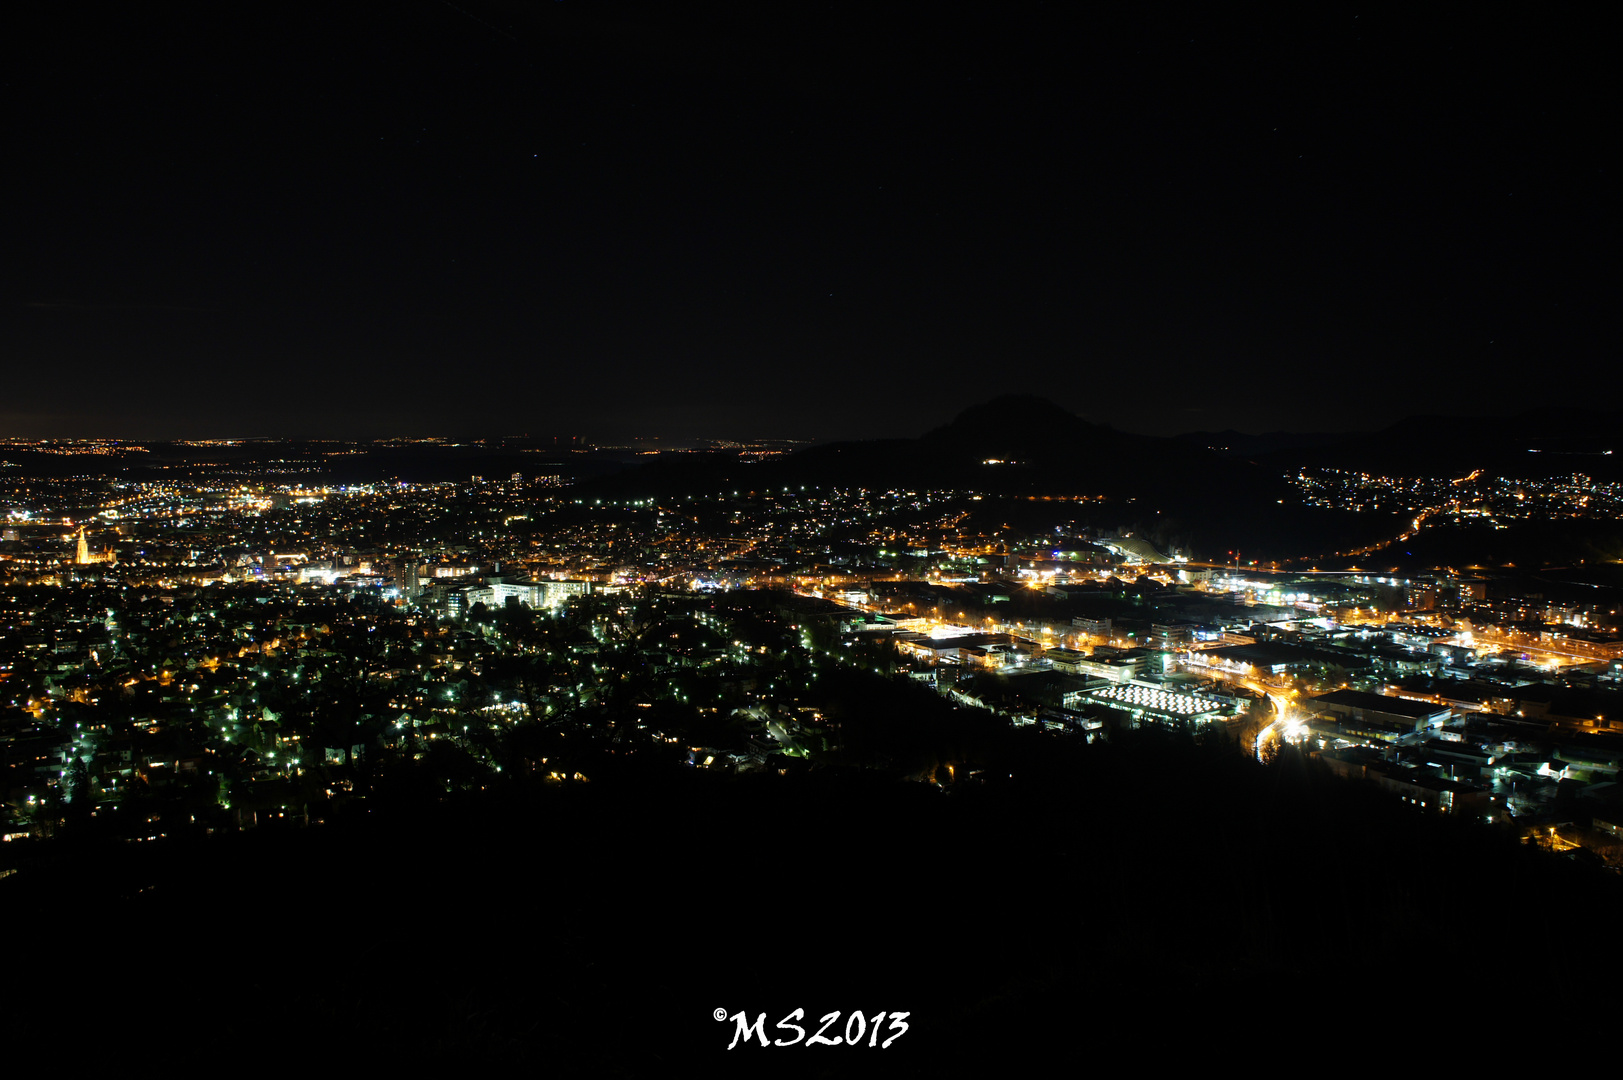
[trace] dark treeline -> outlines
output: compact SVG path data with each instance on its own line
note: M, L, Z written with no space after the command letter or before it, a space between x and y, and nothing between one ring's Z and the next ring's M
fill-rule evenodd
M69 1056L88 1065L159 1052L166 1061L300 1063L520 1065L608 1075L646 1075L690 1062L821 1075L879 1066L906 1075L1033 1060L1045 1052L1150 1053L1171 1064L1308 1048L1331 1031L1376 1033L1406 1017L1487 1029L1510 1010L1605 1008L1615 982L1592 931L1598 913L1617 910L1620 883L1607 870L1520 845L1509 833L1417 811L1371 788L1337 780L1291 750L1261 766L1224 741L1150 729L1091 746L1029 731L1002 731L977 777L940 785L896 780L894 772L829 766L787 775L718 775L682 770L613 774L583 785L519 785L433 797L404 787L383 789L318 829L287 828L152 844L114 843L66 830L1 883L13 936L8 1022L50 1046L90 1029ZM814 1021L831 1010L910 1010L911 1031L881 1056L865 1047L726 1050L732 1027L710 1018L714 1008L767 1013L767 1028L798 1006Z

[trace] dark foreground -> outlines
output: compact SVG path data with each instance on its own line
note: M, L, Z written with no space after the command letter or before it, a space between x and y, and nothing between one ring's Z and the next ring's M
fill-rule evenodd
M1448 1061L1483 1060L1503 1030L1537 1028L1542 1017L1610 1014L1617 996L1606 926L1621 897L1614 874L1519 845L1510 834L1417 814L1379 793L1338 781L1292 755L1265 769L1220 746L1140 733L1115 746L1082 749L1035 739L1021 777L948 789L831 770L798 777L654 776L489 793L433 805L382 800L325 827L138 845L69 837L8 858L19 871L0 884L9 959L4 1013L13 1056L32 1046L65 1066L163 1065L282 1068L498 1068L635 1077L695 1066L777 1074L1022 1072L1053 1060L1065 1069L1331 1062L1358 1045L1377 1055L1392 1032L1421 1032ZM769 1039L794 1038L776 1023L801 1007L808 1037L832 1011L841 1045L727 1048L737 1026L712 1014L765 1013ZM889 1049L843 1043L851 1010L911 1014Z

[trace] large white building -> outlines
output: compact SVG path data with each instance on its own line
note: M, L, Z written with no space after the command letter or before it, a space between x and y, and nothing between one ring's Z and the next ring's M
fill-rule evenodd
M591 591L592 582L581 580L540 580L523 582L492 582L487 587L491 596L485 601L490 608L504 606L508 597L514 597L521 603L537 609L552 609L564 606L572 597L588 595Z

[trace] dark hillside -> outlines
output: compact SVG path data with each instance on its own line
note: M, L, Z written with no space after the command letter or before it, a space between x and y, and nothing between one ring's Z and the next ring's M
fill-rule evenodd
M31 929L13 941L14 979L7 1022L54 1046L90 1026L97 1038L74 1043L73 1060L104 1065L149 1052L160 1021L165 1061L201 1064L252 1056L269 1064L543 1066L573 1074L644 1075L683 1062L816 1076L876 1067L910 1076L1062 1054L1082 1037L1103 1057L1156 1045L1159 1059L1188 1064L1251 1060L1259 1022L1274 1053L1309 1051L1324 1028L1384 1000L1393 966L1477 970L1455 947L1476 942L1526 994L1573 1011L1605 1013L1616 986L1602 952L1570 947L1623 898L1615 875L1518 845L1509 834L1420 813L1290 755L1265 768L1218 744L1147 732L1091 748L1040 736L1009 738L982 777L941 788L832 769L792 778L647 777L434 804L399 803L320 829L107 849L54 845L0 885L15 923ZM732 1026L710 1019L713 1008L768 1013L767 1027L791 1011L910 1010L911 1031L878 1060L865 1047L826 1061L806 1048L725 1052ZM1503 1019L1502 994L1438 993L1427 1004L1428 1024L1472 1030Z

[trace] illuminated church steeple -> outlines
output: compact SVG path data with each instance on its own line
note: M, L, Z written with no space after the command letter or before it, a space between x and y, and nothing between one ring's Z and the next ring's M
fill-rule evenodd
M97 564L112 563L115 558L112 552L91 553L84 526L80 526L78 537L75 564L83 566Z

